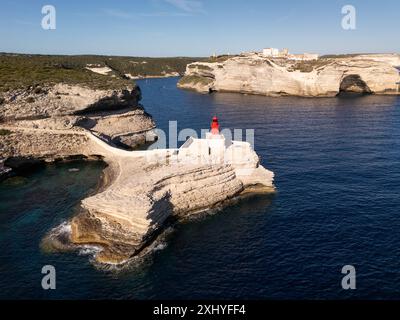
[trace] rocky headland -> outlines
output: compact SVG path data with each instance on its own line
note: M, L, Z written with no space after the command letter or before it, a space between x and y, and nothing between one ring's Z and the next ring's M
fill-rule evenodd
M185 151L191 149L184 146L179 149L166 149L132 152L113 148L98 139L91 146L96 154L101 154L109 165L105 172L103 183L98 193L83 200L79 214L71 220L70 242L80 245L98 245L102 249L96 256L96 261L102 263L120 264L141 253L164 229L170 223L228 204L239 197L251 194L274 192L273 180L274 174L261 166L258 157L249 144L238 142L226 149L226 156L224 160L208 159L188 156ZM207 143L205 139L199 141Z
M129 149L133 149L146 142L146 137L150 138L155 125L150 115L146 113L139 103L141 96L139 87L132 86L121 89L98 90L79 85L60 84L52 86L32 86L27 89L11 90L3 95L4 101L0 108L0 128L2 132L0 139L0 157L6 158L5 165L12 165L13 159L33 158L48 161L56 159L86 154L88 140L86 136L88 132L99 137L111 144L116 145Z
M374 94L400 94L399 87L400 78L399 71L396 67L400 66L400 54L374 54L360 55L326 56L315 60L299 61L282 58L266 57L258 53L250 53L236 56L230 56L208 62L197 62L187 65L185 76L178 82L178 88L194 90L205 94L213 91L228 92L234 92L272 96L286 96L284 95L311 97L332 97L344 92Z
M192 139L179 149L130 150L155 139L154 131L155 123L139 103L141 96L140 88L134 85L121 88L97 89L82 84L58 83L56 84L32 85L23 89L10 89L3 93L0 109L0 172L9 177L11 167L15 171L29 169L39 163L80 159L101 160L107 164L98 191L82 201L74 217L65 224L50 231L43 240L42 247L47 250L72 250L87 246L96 246L95 261L102 264L123 264L145 252L170 223L228 204L235 199L252 194L274 192L273 173L262 167L256 154L248 143L213 140L209 148L208 140ZM222 141L217 152L224 151L224 158L211 158L211 145L216 141ZM201 148L203 153L197 154Z

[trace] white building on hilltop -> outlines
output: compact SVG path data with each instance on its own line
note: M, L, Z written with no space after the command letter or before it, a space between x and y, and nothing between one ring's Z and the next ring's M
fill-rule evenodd
M275 48L264 48L262 52L263 56L268 57L278 57L280 52L279 49Z
M290 54L288 49L284 48L285 49L280 50L276 48L266 48L262 50L262 54L264 57L275 58L284 58L289 60L304 61L317 60L320 56L317 54L306 53L302 54Z

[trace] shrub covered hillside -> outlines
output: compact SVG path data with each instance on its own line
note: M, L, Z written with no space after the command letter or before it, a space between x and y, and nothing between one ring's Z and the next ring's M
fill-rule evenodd
M80 84L95 88L103 89L112 88L120 88L132 83L132 80L127 79L124 75L129 74L133 77L162 76L167 74L176 73L183 74L188 63L199 60L198 58L185 58L181 57L173 58L150 58L132 57L98 56L82 55L76 56L34 55L10 54L2 53L0 56L0 92L36 85L49 84L62 82L70 84ZM111 70L108 74L100 74L86 69L87 67L92 68L98 68L105 67Z

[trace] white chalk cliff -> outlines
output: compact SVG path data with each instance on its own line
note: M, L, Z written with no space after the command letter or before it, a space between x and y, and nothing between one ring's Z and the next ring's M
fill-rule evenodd
M94 139L91 147L92 153L102 155L109 166L106 170L104 185L100 192L82 201L82 210L72 221L71 241L76 244L96 244L102 246L103 250L95 256L97 261L105 263L119 263L124 262L147 246L158 233L162 231L167 221L173 221L226 203L237 196L249 193L269 193L274 191L273 180L273 173L260 165L258 157L249 143L236 141L227 142L223 137L210 136L206 139L198 139L190 138L180 149L166 149L130 152L111 147L100 140Z
M184 76L177 85L181 88L195 90L201 92L221 91L276 96L289 95L310 97L335 96L341 92L350 92L380 94L399 94L400 75L396 67L400 65L400 55L396 54L363 55L319 58L321 59L310 61L296 61L280 58L268 58L258 54L247 54L229 58L224 61L216 62L196 62L188 65Z
M101 185L96 193L82 200L79 212L72 219L67 243L50 232L44 240L44 245L53 249L62 249L76 245L99 245L102 249L96 256L97 261L104 263L121 263L142 252L164 229L172 221L229 203L233 199L244 194L273 192L273 173L261 167L257 155L248 142L228 141L221 135L215 134L205 139L190 138L180 149L160 149L141 151L130 151L117 148L116 144L133 146L154 140L154 122L139 103L141 90L137 87L121 90L96 90L78 86L60 84L50 87L8 92L0 113L0 160L0 173L8 175L9 167L15 170L32 163L81 158L88 159L102 159L108 165L104 172Z

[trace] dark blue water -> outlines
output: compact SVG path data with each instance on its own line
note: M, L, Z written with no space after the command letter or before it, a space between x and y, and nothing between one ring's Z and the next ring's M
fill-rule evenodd
M175 89L177 79L139 80L143 93L143 104L154 117L159 128L168 129L168 120L177 120L179 128L207 129L212 115L219 115L222 127L229 128L255 129L255 149L262 158L262 164L275 172L278 193L273 197L255 197L228 208L216 215L179 225L169 238L165 249L156 252L150 261L139 268L122 274L114 274L94 269L87 257L74 254L44 254L39 249L39 243L45 232L73 214L73 208L96 183L102 168L101 164L80 164L81 172L68 173L69 164L56 168L51 166L28 177L25 182L15 185L5 182L0 185L0 298L183 298L341 299L400 299L400 98L371 96L355 98L305 99L301 98L272 98L223 93L204 95ZM50 292L40 290L41 268L45 264L54 264L57 270L57 290ZM355 265L357 273L357 290L347 291L341 289L342 266Z

